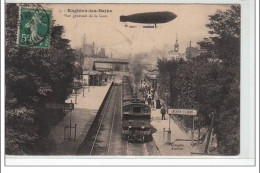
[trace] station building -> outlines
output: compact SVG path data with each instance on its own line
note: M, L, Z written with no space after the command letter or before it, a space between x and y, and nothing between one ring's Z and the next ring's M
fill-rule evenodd
M86 57L84 61L83 72L83 83L84 85L97 86L101 85L102 81L106 81L114 78L119 75L117 74L122 74L128 72L129 70L129 60L125 59L105 58L96 58Z

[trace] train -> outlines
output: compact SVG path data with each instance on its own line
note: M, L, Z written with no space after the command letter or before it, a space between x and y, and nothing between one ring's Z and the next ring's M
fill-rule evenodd
M145 102L138 90L136 89L132 78L128 76L123 76L121 86L122 84L122 135L123 139L127 139L129 141L140 141L144 142L149 140L151 137L152 131L152 127L150 123L151 119L151 109Z

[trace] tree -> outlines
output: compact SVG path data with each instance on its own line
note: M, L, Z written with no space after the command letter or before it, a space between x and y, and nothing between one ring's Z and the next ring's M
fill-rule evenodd
M240 144L240 117L239 119L240 111L240 5L232 5L230 10L224 11L218 10L215 14L209 16L210 23L206 25L210 30L209 33L213 36L205 39L198 43L203 52L202 57L207 57L215 66L208 72L214 80L214 88L208 91L213 94L212 96L216 101L215 105L211 105L218 113L215 124L215 132L217 135L218 145L218 149L221 154L234 155L239 154ZM220 111L221 106L225 111Z
M41 138L42 127L46 128L49 121L42 121L46 119L46 113L45 104L50 102L63 103L67 97L71 92L73 85L73 78L78 70L75 69L75 52L69 45L70 40L62 38L62 34L64 33L64 26L56 26L53 20L50 34L51 40L51 44L49 48L45 49L30 47L22 47L17 45L16 41L16 37L18 25L18 8L16 4L6 4L6 56L5 58L6 62L5 66L6 70L6 142L6 152L9 154L14 154L33 153L34 144Z
M158 92L160 96L166 100L164 94L167 89L170 94L170 106L177 108L190 108L194 107L199 110L199 114L204 122L205 127L209 126L211 119L209 115L213 112L215 112L216 116L214 124L214 132L217 136L218 146L218 153L225 155L235 155L239 153L240 147L240 62L240 6L235 5L226 11L222 11L218 10L215 14L209 16L209 24L206 25L210 30L211 37L206 38L198 43L200 47L200 55L186 60L174 60L158 59L158 69L159 71L158 82L160 86ZM185 126L190 128L192 127L191 118L181 116L177 117Z
M161 98L164 98L165 101L166 99L165 93L168 92L169 94L168 104L171 106L175 106L176 100L177 91L176 88L176 74L178 66L177 65L178 62L175 60L168 60L164 58L162 59L158 59L157 68L158 66L159 74L157 78L159 85L160 85L159 90L158 92Z

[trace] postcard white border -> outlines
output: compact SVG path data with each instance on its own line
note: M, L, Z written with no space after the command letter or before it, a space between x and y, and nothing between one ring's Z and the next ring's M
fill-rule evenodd
M197 1L193 0L171 0L155 1L157 0L127 1L111 0L108 2L104 0L91 0L85 1L76 0L72 2L71 0L63 0L62 3L195 3L218 4L240 4L242 9L241 18L241 73L241 154L237 157L231 157L225 156L224 158L204 157L198 157L194 156L190 157L167 157L150 159L136 158L125 159L112 157L113 158L102 157L94 159L81 158L77 156L60 157L58 158L50 157L44 158L41 156L27 157L29 158L21 157L7 156L3 155L4 147L4 103L5 90L4 83L5 79L4 58L4 35L5 31L1 29L1 108L1 161L2 159L1 166L4 160L5 164L10 166L18 165L23 166L27 165L34 166L42 166L47 165L52 166L59 165L63 166L70 165L78 166L111 165L127 165L131 166L136 165L151 165L149 166L158 165L170 166L191 165L220 165L253 166L255 163L256 153L255 138L255 130L259 128L259 118L256 113L255 110L255 96L259 94L255 89L255 67L256 67L255 63L260 61L255 59L255 40L254 42L255 34L255 28L254 24L255 14L255 2L252 0L204 0ZM48 3L59 3L62 1L54 0L38 0L34 1L30 0L7 0L8 3L23 3L27 2ZM4 18L4 4L1 0L1 25L5 27ZM248 136L249 140L244 139ZM254 126L256 122L258 125Z

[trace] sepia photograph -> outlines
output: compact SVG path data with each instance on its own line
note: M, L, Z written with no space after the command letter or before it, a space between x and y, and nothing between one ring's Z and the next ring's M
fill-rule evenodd
M86 3L82 4L14 3L5 3L5 85L4 147L6 156L87 156L91 157L100 156L139 156L147 158L157 156L189 156L193 157L222 156L239 156L241 152L241 16L241 4L176 4L172 3L140 4L98 4Z

